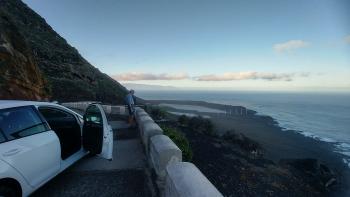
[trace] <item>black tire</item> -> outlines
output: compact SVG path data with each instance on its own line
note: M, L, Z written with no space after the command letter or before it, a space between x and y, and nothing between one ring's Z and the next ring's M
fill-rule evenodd
M0 197L19 197L19 195L18 191L15 190L17 189L4 185L6 186L0 186Z

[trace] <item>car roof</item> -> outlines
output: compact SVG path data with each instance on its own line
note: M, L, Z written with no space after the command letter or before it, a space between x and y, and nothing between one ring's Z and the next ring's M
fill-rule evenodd
M11 108L13 107L28 106L32 105L37 106L49 105L52 106L61 106L59 105L54 103L46 102L33 101L15 100L0 100L0 109Z

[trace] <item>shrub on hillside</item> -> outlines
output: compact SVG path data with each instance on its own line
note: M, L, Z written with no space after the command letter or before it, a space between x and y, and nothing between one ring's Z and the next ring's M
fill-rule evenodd
M209 119L201 117L202 116L195 116L190 119L188 123L188 126L191 130L203 133L209 135L214 135L214 126L212 122Z
M164 108L153 106L149 106L151 107L147 107L147 111L151 116L154 120L161 120L165 118L167 114L166 110L162 109Z
M181 126L188 126L189 120L190 120L188 116L184 115L180 115L182 116L179 116L178 121Z
M166 135L179 147L182 152L183 161L191 161L192 159L193 153L188 140L184 135L175 129L170 127L164 126L163 125L161 126L164 132L164 135Z
M259 154L262 154L262 149L261 145L257 142L245 136L244 134L240 133L237 134L234 130L230 130L232 131L228 131L221 137L224 139L240 146L243 150L251 152L255 152Z

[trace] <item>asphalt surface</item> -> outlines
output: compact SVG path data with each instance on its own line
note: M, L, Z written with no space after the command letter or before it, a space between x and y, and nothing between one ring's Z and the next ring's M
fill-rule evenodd
M95 156L87 156L44 185L44 186L31 195L32 197L51 196L56 197L97 196L101 197L108 196L120 196L135 197L140 196L144 197L151 196L151 190L149 186L146 169L146 159L138 133L137 129L128 128L126 123L120 120L116 121L109 120L114 132L114 140L113 160L109 161Z
M55 197L59 197L66 196L64 197L89 196L97 196L101 197L108 196L126 196L131 197L146 196L150 196L147 187L145 183L145 175L143 170L119 170L97 171L75 172L70 172L64 173L59 175L34 193L32 196L35 197L50 196Z

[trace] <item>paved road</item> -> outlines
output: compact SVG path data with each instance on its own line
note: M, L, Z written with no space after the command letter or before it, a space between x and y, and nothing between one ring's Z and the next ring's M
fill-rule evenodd
M129 196L133 197L144 196L151 196L148 181L146 174L146 164L145 155L139 138L137 129L129 129L124 121L109 121L114 131L114 144L113 161L109 161L95 156L87 156L72 166L42 187L32 195L33 197L50 196L58 197L59 196L97 196L101 197L106 196Z
M34 193L32 196L38 197L43 196L48 196L59 197L63 196L67 197L86 196L97 196L101 197L108 196L128 196L132 197L145 196L150 196L147 188L145 182L145 176L142 170L134 170L116 170L100 171L70 172L66 172L58 176L48 183L43 187Z

